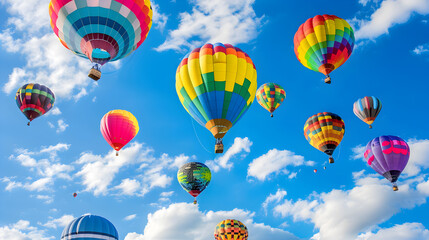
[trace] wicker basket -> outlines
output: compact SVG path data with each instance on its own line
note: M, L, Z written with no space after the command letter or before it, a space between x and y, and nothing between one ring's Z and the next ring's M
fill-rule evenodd
M89 72L88 77L89 77L94 80L96 81L100 79L101 75L101 71L97 70L93 68L91 68Z

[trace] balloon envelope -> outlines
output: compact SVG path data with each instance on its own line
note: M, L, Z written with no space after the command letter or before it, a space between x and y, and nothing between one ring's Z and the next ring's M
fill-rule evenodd
M356 116L360 119L366 123L371 126L371 125L374 121L378 115L382 108L382 106L381 101L377 98L373 96L366 96L366 97L359 99L354 103L353 107L353 111Z
M258 88L256 95L257 100L259 104L271 113L273 113L280 105L284 100L286 96L285 91L279 84L273 83L265 83Z
M391 182L395 183L407 164L410 154L410 150L408 145L402 138L395 136L381 136L375 138L368 143L365 150L364 156L367 161L368 165L381 175Z
M215 45L207 44L201 47L195 49L183 59L178 68L176 74L176 90L179 98L183 106L190 115L200 124L208 129L216 139L221 139L234 124L241 118L251 105L255 96L257 84L257 76L255 67L249 56L241 50L229 44L216 43Z
M79 56L87 58L93 62L102 65L109 61L113 61L118 60L128 55L139 47L146 38L152 24L152 8L149 0L89 0L51 0L49 6L49 10L51 22L51 27L64 46Z
M333 113L327 112L322 112L309 117L304 126L304 135L307 140L312 146L330 156L331 156L336 148L340 143L344 135L345 131L345 126L344 122L341 117Z
M205 164L197 162L191 162L184 165L179 169L177 174L177 178L182 188L194 197L197 197L207 186L210 182L211 178L211 172L209 168Z
M125 145L135 137L139 130L139 126L136 118L130 112L123 110L112 110L105 114L101 120L100 125L100 130L103 136L112 148L118 151Z
M94 215L84 215L75 219L66 226L63 231L61 236L61 240L94 240L98 239L113 240L119 240L118 232L112 223L106 219L102 217Z
M341 66L345 62L347 61L353 50L354 44L354 34L353 30L345 20L333 15L317 15L316 17L310 18L300 26L294 37L294 51L299 61L306 67L312 70L320 72L328 76L331 72Z
M17 104L20 109L30 122L36 118L46 113L53 107L55 100L55 96L53 92L47 87L43 85L30 83L25 85L18 89L15 98Z
M248 231L246 226L241 222L237 220L229 219L225 220L224 220L217 224L215 231L214 236L216 240L247 240L248 238Z

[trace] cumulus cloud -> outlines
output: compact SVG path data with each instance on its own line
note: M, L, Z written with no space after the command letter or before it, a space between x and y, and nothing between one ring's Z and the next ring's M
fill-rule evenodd
M153 20L152 18L153 23L155 26L155 28L159 29L162 33L168 20L168 16L167 15L160 12L160 8L158 4L157 3L152 1L151 4L153 12Z
M424 15L429 14L429 2L426 0L383 0L377 9L373 12L369 18L369 20L365 19L354 19L350 22L358 24L358 29L355 33L356 39L374 39L380 36L389 32L389 29L398 24L401 24L407 22L413 14L417 14ZM365 6L371 0L359 0L360 3Z
M248 168L247 175L248 176L254 177L263 182L269 175L273 173L277 174L282 173L288 174L290 172L285 168L288 166L299 166L303 165L312 166L315 164L313 161L305 161L303 156L299 155L295 155L295 153L287 150L283 150L271 149L265 154L255 159L250 163Z
M213 231L216 225L221 221L225 219L236 219L241 221L247 226L249 233L252 239L262 239L279 240L288 239L293 240L299 238L288 232L277 228L273 228L262 223L255 223L253 219L255 213L239 209L234 209L230 211L216 211L201 212L195 204L181 203L175 203L161 209L148 215L148 221L143 234L133 233L128 233L124 240L142 240L175 239L200 240L209 239L213 239Z
M278 203L282 200L283 200L287 193L285 190L280 189L279 188L275 194L270 194L265 200L262 205L262 206L266 213L267 212L267 208L269 204L274 203Z
M258 18L253 8L254 0L233 0L229 1L219 0L190 0L194 5L191 13L183 12L179 14L180 23L177 29L170 31L168 36L165 42L156 48L157 51L174 50L179 51L185 48L193 48L207 42L221 42L235 44L242 43L246 43L256 38L260 28L263 23L263 16Z
M51 236L47 236L45 230L41 230L36 227L30 225L30 222L25 220L19 220L17 223L0 227L0 239L15 240L35 240L33 239L42 240L48 240L55 239L55 237Z
M425 45L420 45L415 48L412 52L417 55L421 55L429 52L429 44L423 44Z
M132 215L127 216L123 219L126 221L130 221L136 218L137 215L136 214L132 214Z
M59 218L53 219L55 218L49 217L52 219L50 220L44 224L41 225L49 228L58 229L56 228L61 227L63 228L67 226L71 221L75 219L76 218L72 215L66 215L68 214L64 215Z
M415 223L405 223L400 225L396 225L390 228L379 229L376 233L368 232L370 233L361 234L356 240L378 240L393 239L412 240L416 240L429 239L429 231L422 225L424 224L413 222Z
M312 238L315 239L354 239L361 233L369 230L375 226L385 221L403 209L410 209L425 203L428 196L427 194L414 187L416 182L421 181L421 178L414 179L400 185L400 190L397 192L393 192L390 186L386 184L386 180L380 178L375 175L366 175L362 172L354 174L356 186L349 190L339 190L335 189L326 193L314 193L306 199L300 199L296 201L288 200L287 199L274 207L274 213L283 216L281 217L292 216L294 221L308 221L314 224L314 226L321 231Z
M218 172L221 168L230 170L233 167L233 163L229 161L237 155L244 152L244 154L240 155L244 158L250 151L250 147L251 147L253 143L246 137L245 138L241 138L237 137L234 141L233 145L221 156L213 160L206 161L206 165L215 172Z

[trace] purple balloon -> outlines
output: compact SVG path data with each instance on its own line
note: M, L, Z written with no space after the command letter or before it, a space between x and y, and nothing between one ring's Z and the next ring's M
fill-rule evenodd
M365 151L364 156L370 166L377 172L382 175L388 180L393 183L394 188L395 192L397 189L396 182L399 176L407 164L410 154L410 150L408 144L404 140L399 137L395 136L381 136L375 138L368 143Z

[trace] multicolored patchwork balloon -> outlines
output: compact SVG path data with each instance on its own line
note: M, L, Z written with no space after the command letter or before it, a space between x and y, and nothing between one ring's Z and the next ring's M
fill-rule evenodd
M317 15L316 17L310 18L303 24L299 28L294 37L294 51L299 61L306 67L312 70L320 72L326 75L325 83L332 83L329 74L347 61L353 50L355 38L353 30L349 24L345 20L333 15Z
M100 125L100 130L105 140L109 143L111 147L117 151L116 156L118 156L118 151L136 136L139 130L138 120L130 112L123 110L112 110L105 114L101 120Z
M63 231L61 236L61 240L98 240L102 239L107 240L118 240L119 236L117 231L115 227L111 222L104 218L99 216L87 214L75 219L66 226Z
M335 114L327 112L323 112L312 116L306 121L304 128L304 133L305 137L310 144L317 149L323 152L329 156L329 163L334 163L334 160L332 156L333 152L340 143L345 133L345 126L344 122L341 117Z
M79 56L87 58L94 63L93 69L91 69L89 77L97 80L101 77L100 67L110 61L118 60L129 55L141 45L147 36L152 24L152 8L149 0L51 0L49 6L49 10L51 21L51 27L64 46Z
M372 97L366 96L366 97L359 99L354 103L353 107L353 111L356 116L363 121L369 125L369 128L372 128L372 124L378 115L382 108L382 106L381 101L377 98L373 96Z
M410 149L408 145L402 138L395 136L381 136L375 138L368 143L365 151L364 156L371 168L391 182L393 186L393 190L397 192L398 188L396 182L401 173L406 166L409 159L410 153Z
M210 182L211 178L211 172L209 168L205 164L197 162L191 162L184 165L178 170L177 177L178 180L183 189L193 196L195 198L194 203L195 205L197 202L196 197L205 189Z
M223 153L223 148L222 139L231 127L241 118L251 105L255 97L257 84L257 75L255 67L249 56L241 50L229 44L215 43L217 44L206 44L200 48L196 48L181 61L176 73L176 90L182 104L188 113L200 124L210 130L216 139L215 153Z
M247 240L248 238L248 231L246 226L241 222L237 220L229 219L222 221L218 223L215 229L214 236L216 240Z
M286 96L285 91L279 84L273 83L265 83L258 88L256 95L257 100L260 105L266 109L271 113L271 117L273 117L273 113L280 105L284 100Z
M54 105L55 100L55 96L53 92L47 87L43 85L30 83L26 84L17 90L15 98L17 105L22 112L27 118L29 121L27 125L30 125L30 122L36 118L43 115L49 111Z

